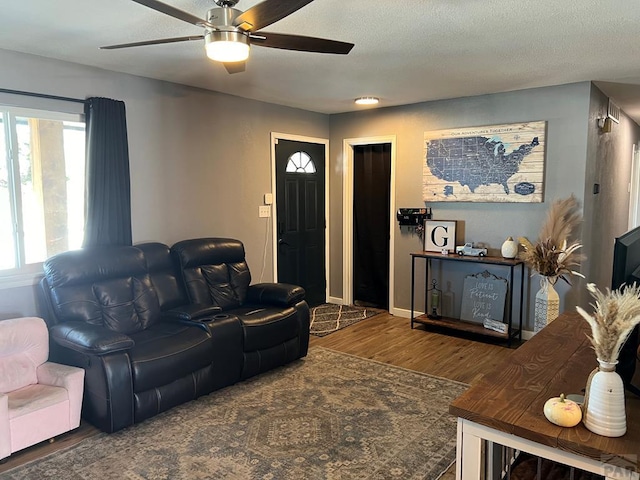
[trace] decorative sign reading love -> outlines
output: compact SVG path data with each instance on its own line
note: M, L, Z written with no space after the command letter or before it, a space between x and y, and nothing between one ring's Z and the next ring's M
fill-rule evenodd
M503 322L505 310L505 303L507 291L507 280L496 276L486 271L477 274L466 276L464 280L460 319L482 324L487 320Z

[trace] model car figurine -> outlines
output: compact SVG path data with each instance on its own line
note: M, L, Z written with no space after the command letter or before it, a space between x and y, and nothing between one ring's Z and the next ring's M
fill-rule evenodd
M463 246L456 246L456 253L461 256L487 256L487 248L477 248L473 247L473 243L467 243Z

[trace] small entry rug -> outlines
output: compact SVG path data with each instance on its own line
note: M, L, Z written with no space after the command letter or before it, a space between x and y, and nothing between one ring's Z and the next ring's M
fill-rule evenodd
M1 479L53 479L78 480L145 479L322 480L437 479L455 460L456 418L448 414L448 404L467 388L462 384L313 346L306 358L179 406L141 423L112 434L101 434L85 439L78 444L0 475Z
M319 337L323 337L341 329L354 324L383 312L384 310L373 308L367 308L363 307L331 304L321 304L311 309L310 330L311 334Z

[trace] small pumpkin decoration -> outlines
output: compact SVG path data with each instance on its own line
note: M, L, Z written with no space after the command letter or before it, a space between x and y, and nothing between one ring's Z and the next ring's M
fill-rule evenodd
M582 411L579 405L574 401L566 399L564 394L561 394L560 397L553 397L546 401L543 409L545 417L551 422L562 427L572 427L577 425L582 420Z

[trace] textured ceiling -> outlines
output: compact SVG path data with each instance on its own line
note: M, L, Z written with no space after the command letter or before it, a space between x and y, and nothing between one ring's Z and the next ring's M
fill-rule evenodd
M583 0L576 2L545 0L515 2L511 0L316 0L288 17L264 29L268 31L315 36L355 43L355 47L348 56L314 54L253 47L246 72L229 76L224 67L207 59L200 41L151 46L112 51L99 50L98 46L201 33L201 29L128 0L27 0L4 2L0 17L0 49L14 50L193 86L328 114L356 110L353 99L364 94L381 97L381 107L592 80L623 107L636 121L640 121L640 4L634 0L623 1ZM167 4L201 17L215 4L209 0L166 0ZM246 10L258 0L241 0L236 8Z

